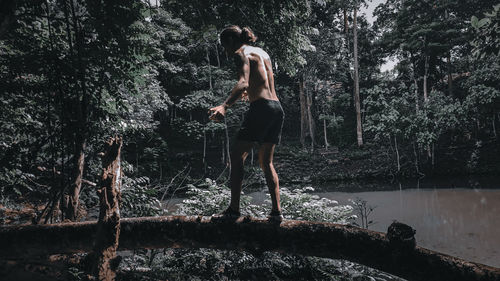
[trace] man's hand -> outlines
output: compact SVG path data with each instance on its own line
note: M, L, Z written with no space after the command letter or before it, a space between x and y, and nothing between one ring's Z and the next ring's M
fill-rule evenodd
M241 98L241 100L244 101L249 101L248 93L246 90L242 93Z
M224 118L226 111L224 103L223 105L221 105L211 108L208 113L210 114L209 119L212 120L216 121L220 121Z

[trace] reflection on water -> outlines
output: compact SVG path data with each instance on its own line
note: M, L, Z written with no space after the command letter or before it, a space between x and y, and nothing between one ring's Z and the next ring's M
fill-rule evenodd
M358 197L369 202L368 205L376 207L369 219L375 221L369 228L377 231L386 232L389 225L395 220L405 223L416 229L417 245L469 260L493 266L500 267L500 189L468 189L464 188L428 189L404 189L384 191L357 192L353 193L343 192L319 192L319 196L337 200L341 204L349 204L348 199L354 199Z

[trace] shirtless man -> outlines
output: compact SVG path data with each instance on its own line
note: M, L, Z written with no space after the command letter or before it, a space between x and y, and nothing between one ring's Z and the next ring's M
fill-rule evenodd
M226 108L234 103L241 97L246 94L251 105L246 113L231 154L231 160L232 166L229 185L231 189L231 201L229 207L220 215L232 217L240 217L240 198L244 168L244 162L254 142L258 142L260 146L259 153L259 163L265 175L266 181L272 200L272 210L267 218L280 221L283 219L280 206L279 182L278 177L273 165L273 156L275 147L280 141L284 117L284 113L275 91L272 65L269 55L260 48L249 46L257 39L251 30L246 27L242 29L237 26L229 26L222 31L219 37L227 55L234 58L238 73L238 80L230 95L223 104L209 109L211 120L219 120L225 116Z

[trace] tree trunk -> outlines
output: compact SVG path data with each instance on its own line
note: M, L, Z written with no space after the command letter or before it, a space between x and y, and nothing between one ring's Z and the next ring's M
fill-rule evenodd
M206 157L206 129L204 129L203 134L203 160L202 162L205 167Z
M78 218L79 202L79 198L82 182L84 170L85 162L85 155L86 141L83 139L81 139L78 144L75 153L76 161L74 171L74 180L70 189L67 200L67 205L65 209L65 218L69 219L73 221Z
M116 255L120 233L120 220L119 205L121 198L121 180L122 174L120 157L122 144L122 138L115 137L109 140L106 144L105 152L102 158L103 168L103 172L99 188L97 189L97 193L100 199L100 208L99 219L97 225L96 238L94 247L91 255L93 259L93 274L99 281L108 281L115 280L117 263L120 259Z
M398 149L397 138L395 134L394 136L394 140L396 155L397 163L397 167L399 173L401 169L400 160L399 151Z
M345 37L346 49L347 54L345 55L349 56L350 48L349 36L348 19L348 14L346 9L343 10L344 26L344 33Z
M418 89L418 85L415 73L416 73L416 67L414 57L412 53L410 53L410 55L412 63L412 75L415 91L414 89L415 102L416 114L418 114L419 110L419 100Z
M220 69L220 59L219 54L218 47L217 45L219 44L214 44L216 52L217 65Z
M448 90L451 97L453 95L452 88L452 78L451 61L451 51L449 51L447 55L447 67L448 85Z
M226 147L226 151L227 159L229 170L229 175L231 175L231 169L232 167L230 149L230 142L227 123L227 118L224 118L225 126Z
M79 4L77 2L69 1L72 17L72 24L75 35L75 41L77 60L76 82L81 87L76 92L76 96L73 101L76 108L75 143L76 148L74 156L76 161L73 183L69 192L67 203L66 214L66 218L73 220L77 219L79 203L79 197L85 162L85 150L87 138L88 117L87 115L89 104L89 96L87 92L86 83L85 66L82 57L84 40L83 32L80 28L79 18L76 15L76 11L79 7L74 6Z
M311 110L312 104L312 98L311 94L307 91L306 90L307 112L307 116L308 122L309 132L311 139L311 151L314 151L315 140L314 127L314 119L313 119Z
M345 9L343 10L344 26L344 34L347 35L348 33L348 21L347 10Z
M325 148L328 149L329 145L327 137L327 132L326 119L323 119L324 139L325 144Z
M419 167L418 156L418 155L415 142L413 144L413 149L415 160L415 166L417 174L420 175Z
M223 138L222 143L222 156L221 158L222 164L225 164L225 141Z
M305 150L305 141L307 126L307 101L305 95L305 80L303 74L300 78L299 83L299 98L300 104L301 120L300 125L301 123L300 140L302 146Z
M429 58L426 54L424 60L425 60L424 65L424 70L423 85L424 101L427 102L428 100L427 84L427 80L429 64Z
M435 146L433 141L432 145L431 158L432 166L434 169L435 163Z
M206 56L209 72L209 89L212 90L213 88L212 79L211 62L210 64L209 50L207 46L206 49Z
M467 261L420 247L410 243L406 244L390 231L388 235L373 231L352 226L318 222L287 220L280 223L271 223L267 220L248 217L241 217L236 220L217 220L211 217L195 216L168 216L161 217L126 218L120 221L121 227L119 241L119 250L130 250L140 248L164 248L173 247L196 248L210 248L244 250L259 254L265 251L274 251L330 258L340 258L356 262L397 275L408 280L473 281L485 280L500 281L500 269L485 265ZM94 222L67 223L50 225L20 225L0 227L0 255L4 260L60 253L76 253L91 251L98 224Z
M496 126L495 122L496 124L495 120L496 118L496 114L493 114L492 123L493 133L496 140L497 137Z
M354 9L353 26L353 33L354 47L353 51L354 59L354 99L356 112L357 128L357 138L358 146L362 146L363 144L362 130L361 117L361 112L359 88L359 77L358 52L357 29L357 8Z

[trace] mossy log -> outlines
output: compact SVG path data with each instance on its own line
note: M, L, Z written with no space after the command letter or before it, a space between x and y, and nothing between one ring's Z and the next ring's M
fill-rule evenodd
M166 248L170 247L236 249L245 250L257 254L266 251L274 251L331 258L340 258L360 263L411 280L500 280L500 269L464 260L409 244L394 243L397 239L389 240L384 233L377 232L350 226L329 223L289 220L285 220L281 224L268 222L264 219L241 217L234 221L223 220L210 217L194 216L167 216L161 217L128 218L120 220L121 230L119 241L119 250L142 248ZM96 222L83 222L46 225L29 225L0 227L0 259L17 259L27 256L61 253L90 252L92 248L96 230Z

